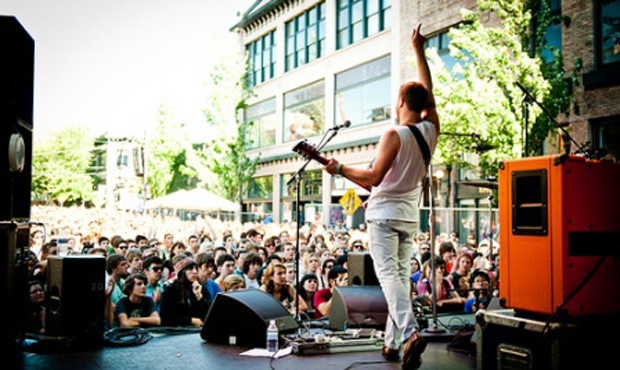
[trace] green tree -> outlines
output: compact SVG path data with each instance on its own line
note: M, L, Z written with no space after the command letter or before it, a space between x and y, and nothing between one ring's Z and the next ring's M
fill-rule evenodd
M546 66L541 57L545 39L536 39L537 47L532 52L528 46L532 36L530 29L533 11L521 1L501 0L478 0L478 7L481 12L494 12L501 20L501 27L486 27L481 23L479 14L465 9L461 11L464 23L448 32L451 39L450 54L460 61L451 72L447 70L436 52L428 50L435 79L435 94L444 132L477 133L486 142L496 147L494 150L481 154L479 164L483 176L496 175L498 162L503 159L517 158L524 153L524 122L522 102L524 95L516 85L516 81L527 88L537 100L546 103L559 95L564 95L568 100L572 99L572 91L564 78L561 58L556 58L552 66ZM444 137L438 144L439 159L446 164L460 163L465 166L462 159L474 143L474 139ZM529 153L538 153L542 151L543 142L553 128L549 120L542 117L543 113L534 105L530 105L530 116L535 118L528 132L533 145L528 148ZM565 111L566 104L562 104L553 112Z
M242 119L242 111L248 107L247 101L252 97L252 92L247 83L245 61L238 57L234 57L215 66L208 83L211 93L207 100L207 106L204 111L207 122L213 130L215 138L209 143L209 149L203 153L208 162L208 167L214 176L212 188L216 193L229 199L241 203L243 194L256 170L260 155L250 159L246 153L253 141L249 138L253 122Z
M159 119L155 127L150 130L147 140L147 182L150 198L155 198L183 189L191 189L196 187L204 175L204 165L198 156L185 130L185 125L177 120L166 105L162 103L159 110Z
M86 127L78 125L67 125L60 130L49 134L44 140L34 143L32 189L34 197L50 202L55 201L60 205L84 204L94 199L93 178L87 173L92 157L92 152L94 148L94 141Z

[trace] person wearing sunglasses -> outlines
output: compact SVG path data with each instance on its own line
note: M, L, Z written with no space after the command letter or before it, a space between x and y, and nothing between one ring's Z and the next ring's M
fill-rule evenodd
M161 296L164 290L164 286L162 282L163 272L163 262L161 258L155 255L153 255L145 259L143 263L144 271L147 277L147 291L146 295L150 297L155 301L155 305L159 307L161 300Z

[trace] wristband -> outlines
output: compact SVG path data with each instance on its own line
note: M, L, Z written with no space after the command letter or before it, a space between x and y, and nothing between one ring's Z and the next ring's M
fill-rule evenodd
M342 173L343 164L339 163L338 164L336 170L336 174L341 175Z

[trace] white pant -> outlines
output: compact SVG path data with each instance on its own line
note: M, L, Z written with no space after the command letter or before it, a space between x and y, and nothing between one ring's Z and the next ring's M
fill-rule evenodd
M411 269L410 261L412 252L413 236L417 228L417 223L392 220L369 220L370 251L373 261L374 267L388 305L389 316L386 324L385 337L385 344L392 349L399 349L403 341L407 340L417 329L418 325L413 313L410 297L411 291L410 275Z

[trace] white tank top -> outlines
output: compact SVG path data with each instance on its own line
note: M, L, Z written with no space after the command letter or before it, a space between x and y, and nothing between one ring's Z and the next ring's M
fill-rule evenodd
M401 143L400 148L391 166L380 185L372 189L366 214L366 220L387 219L414 222L419 220L418 202L421 192L421 181L426 171L426 166L419 146L415 137L408 126L398 126L394 128L398 134ZM435 125L428 121L423 121L415 125L427 142L432 155L436 148L438 134Z

